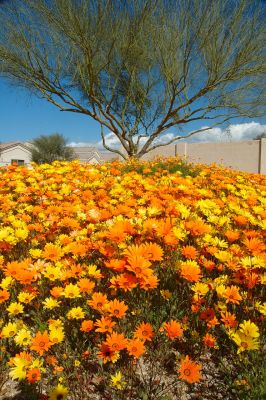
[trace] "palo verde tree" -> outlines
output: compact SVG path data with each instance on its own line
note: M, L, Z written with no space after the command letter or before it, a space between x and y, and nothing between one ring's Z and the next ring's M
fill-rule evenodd
M61 161L68 161L73 160L75 156L73 148L67 146L67 142L63 135L57 133L49 135L42 135L32 140L30 148L32 161L38 164L51 163L56 160Z
M121 155L139 157L157 147L227 122L232 118L261 116L265 111L265 85L263 81L266 70L265 3L260 0L60 0L11 0L2 4L0 8L0 75L9 79L12 83L26 87L55 105L63 112L70 112L83 114L99 122L104 147ZM106 132L114 132L121 144L122 151L110 148L106 142ZM202 121L203 129L194 129L197 121ZM162 143L162 137L171 139ZM171 129L172 135L165 135Z

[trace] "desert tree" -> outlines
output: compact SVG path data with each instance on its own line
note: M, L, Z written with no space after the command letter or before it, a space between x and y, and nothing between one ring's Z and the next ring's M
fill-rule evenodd
M266 68L265 3L259 0L61 0L11 0L0 7L0 75L16 85L25 87L56 106L62 111L83 114L97 121L100 125L103 144L106 149L116 152L125 158L129 156L140 157L155 148L226 123L232 118L261 116L265 111L265 76ZM111 148L106 141L106 133L111 131L120 140L121 149ZM203 128L196 129L200 122Z
M32 140L30 144L29 148L31 152L31 157L32 161L38 164L49 163L56 161L69 161L75 158L75 154L73 148L67 146L67 140L63 135L56 133L49 135L42 135Z

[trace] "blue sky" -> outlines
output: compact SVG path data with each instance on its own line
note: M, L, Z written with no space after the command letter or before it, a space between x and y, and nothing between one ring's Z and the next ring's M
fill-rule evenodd
M15 87L4 80L0 78L0 142L13 141L28 141L42 134L61 133L68 139L69 143L76 144L96 144L100 148L100 128L97 122L88 117L78 114L67 112L60 112L56 107L44 100L38 98L25 89ZM243 140L253 138L258 134L266 131L266 117L263 118L250 120L238 120L231 123L231 138L226 138L222 128L216 128L208 133L193 137L193 141L222 141L225 136L226 140ZM110 133L108 137L110 145L118 145L116 139ZM198 129L206 125L200 122L190 127L191 130ZM165 140L171 138L172 133L167 133Z

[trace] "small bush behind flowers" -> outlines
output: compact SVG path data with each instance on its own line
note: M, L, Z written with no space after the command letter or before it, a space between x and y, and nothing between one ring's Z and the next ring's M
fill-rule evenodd
M263 395L263 359L265 351L265 285L266 281L265 224L265 177L228 170L215 166L186 167L192 172L181 173L184 163L175 159L150 162L131 161L126 165L118 162L97 166L83 165L75 161L36 166L32 169L12 166L0 169L0 313L1 368L33 398L68 399L175 399L194 391L202 398L211 399L215 393L222 398L256 398Z

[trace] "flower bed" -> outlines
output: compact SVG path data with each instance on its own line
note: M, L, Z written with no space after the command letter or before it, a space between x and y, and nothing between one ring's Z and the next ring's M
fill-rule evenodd
M12 166L0 169L0 251L0 339L1 371L8 371L10 378L19 382L26 399L44 398L55 399L173 399L197 393L203 399L218 393L225 398L260 398L263 394L263 350L265 353L266 277L265 264L266 192L265 177L232 171L215 166L187 167L175 158L162 162L121 164L117 162L95 167L75 162L36 166L32 169Z

